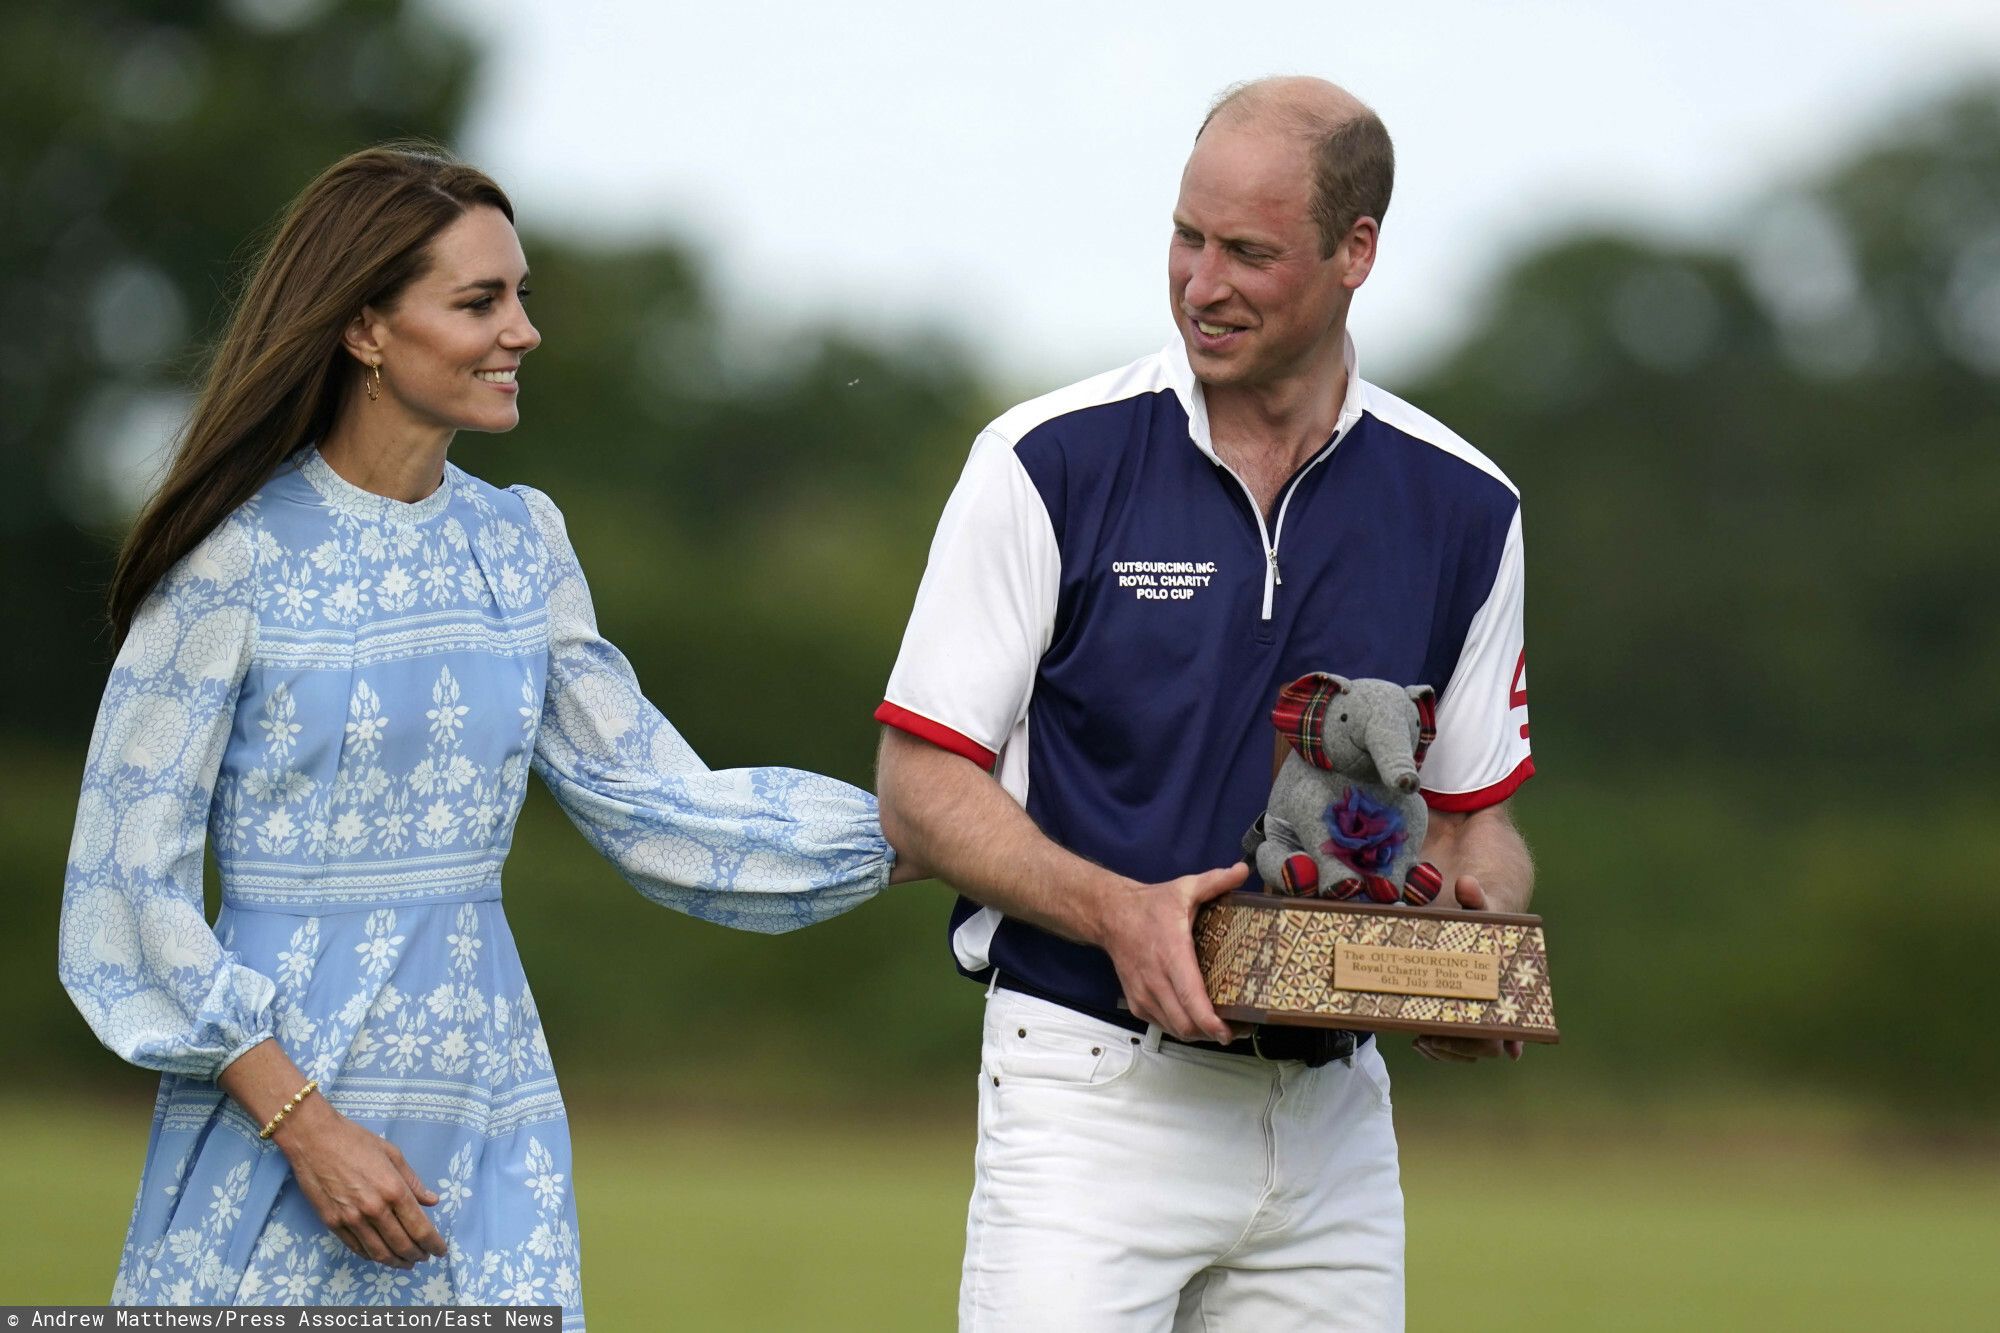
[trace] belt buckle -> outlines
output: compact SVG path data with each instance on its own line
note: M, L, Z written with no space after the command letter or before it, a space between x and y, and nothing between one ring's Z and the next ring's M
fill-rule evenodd
M1287 1059L1299 1060L1314 1068L1338 1061L1350 1065L1359 1044L1352 1032L1316 1029L1310 1033L1310 1049L1301 1049L1298 1053L1286 1056L1272 1056L1262 1050L1261 1037L1264 1025L1260 1024L1253 1027L1251 1035L1252 1052L1260 1059L1270 1062ZM1296 1031L1288 1031L1287 1035L1296 1036Z

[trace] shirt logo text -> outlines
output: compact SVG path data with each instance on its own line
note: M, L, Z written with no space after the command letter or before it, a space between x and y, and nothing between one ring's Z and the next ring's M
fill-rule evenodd
M1197 592L1208 587L1216 573L1216 563L1211 561L1113 561L1111 569L1119 588L1131 590L1138 601L1191 601Z

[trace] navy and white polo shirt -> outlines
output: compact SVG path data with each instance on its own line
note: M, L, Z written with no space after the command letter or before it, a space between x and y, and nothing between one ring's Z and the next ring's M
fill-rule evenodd
M1013 408L981 433L944 512L878 719L987 766L1053 841L1119 873L1151 883L1237 861L1242 837L1269 797L1274 748L1270 713L1280 686L1312 670L1432 685L1438 692L1437 735L1422 769L1425 799L1437 810L1470 811L1502 801L1533 773L1525 695L1522 534L1517 490L1491 461L1436 421L1358 377L1348 344L1348 392L1333 440L1288 482L1268 517L1212 449L1202 391L1177 340L1160 353ZM1093 1009L1115 1008L1121 993L1107 956L961 898L951 916L951 943L960 970L984 981L994 966L1037 989Z

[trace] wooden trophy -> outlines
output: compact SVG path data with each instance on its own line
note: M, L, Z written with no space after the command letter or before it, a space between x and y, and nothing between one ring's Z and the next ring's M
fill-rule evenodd
M1210 998L1219 1016L1232 1021L1549 1042L1558 1042L1542 924L1539 916L1351 902L1238 891L1204 907L1195 922L1195 943Z

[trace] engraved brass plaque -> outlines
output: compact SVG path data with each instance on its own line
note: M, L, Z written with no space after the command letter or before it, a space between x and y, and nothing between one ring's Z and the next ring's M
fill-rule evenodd
M1495 1001L1499 997L1500 960L1497 954L1407 948L1336 941L1334 951L1333 986L1340 990Z
M1195 923L1196 953L1216 1012L1232 1022L1474 1036L1546 1043L1559 1042L1549 978L1547 947L1539 916L1392 906L1237 892L1204 906Z

